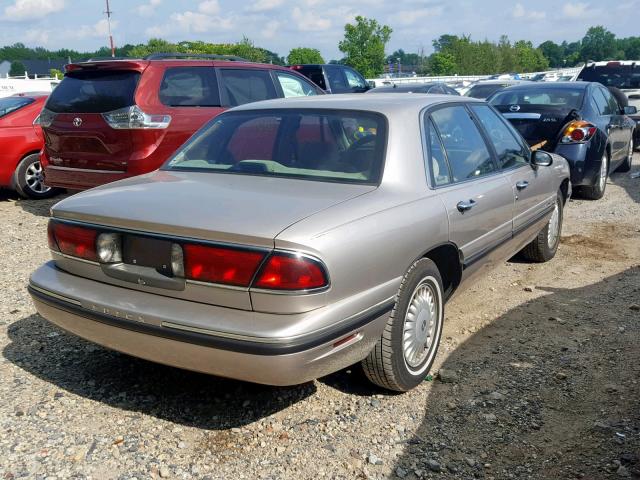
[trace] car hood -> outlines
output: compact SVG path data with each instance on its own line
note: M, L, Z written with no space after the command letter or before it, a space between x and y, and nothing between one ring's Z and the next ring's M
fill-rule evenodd
M375 186L346 184L271 177L218 173L157 171L152 173L102 186L71 196L54 205L51 212L54 217L134 230L216 241L272 247L274 238L282 231L296 222L332 206L375 190Z

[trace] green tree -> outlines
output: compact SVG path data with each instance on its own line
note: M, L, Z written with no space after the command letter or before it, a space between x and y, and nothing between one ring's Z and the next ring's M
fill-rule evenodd
M524 72L531 72L545 70L549 67L549 63L542 53L540 49L535 49L530 41L520 40L513 45L516 53L517 71Z
M614 58L617 50L615 35L602 26L596 26L589 28L582 41L580 53L583 61L591 60L596 61L605 60Z
M455 57L451 53L437 52L432 54L429 60L430 64L430 70L433 75L452 75L458 73L458 66L456 63Z
M557 44L550 40L548 40L539 45L538 49L539 48L542 53L547 59L551 68L559 68L564 66L565 58L565 52L562 46Z
M9 72L10 77L11 76L24 76L26 69L25 65L22 62L18 61L13 61L11 64Z
M64 74L62 71L54 68L51 68L49 72L50 77L61 79L63 78Z
M345 63L353 67L366 77L373 77L379 75L384 71L385 56L385 46L389 42L392 30L389 26L381 25L374 19L368 19L358 15L355 19L355 24L345 24L345 37L339 44L339 50L345 54Z
M325 62L319 50L314 48L299 47L291 49L287 57L287 62L289 65L302 64L324 64Z

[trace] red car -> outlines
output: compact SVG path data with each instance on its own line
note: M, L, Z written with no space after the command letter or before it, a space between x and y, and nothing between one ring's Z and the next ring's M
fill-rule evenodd
M205 123L228 108L245 103L273 98L324 94L322 90L305 77L285 67L255 63L233 57L206 55L155 54L143 59L93 61L67 65L65 77L51 95L40 117L45 139L42 161L47 185L78 190L85 189L157 169L196 131Z
M46 198L55 194L56 190L44 185L42 168L40 162L39 153L43 145L43 138L40 126L34 123L46 100L48 93L34 93L32 94L19 94L8 97L0 98L0 186L14 189L22 196L28 198Z

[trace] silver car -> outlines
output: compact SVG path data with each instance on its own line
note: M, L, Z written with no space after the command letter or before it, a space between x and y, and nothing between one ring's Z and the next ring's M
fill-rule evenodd
M568 164L561 157L540 151L532 152L509 123L484 102L456 96L376 95L347 95L266 101L238 107L215 118L188 141L159 171L79 193L54 205L49 226L49 245L54 259L32 273L29 289L40 315L69 332L112 349L168 365L233 378L274 385L299 384L362 361L366 375L379 386L403 392L421 383L432 365L442 333L445 302L475 276L520 251L533 262L551 260L559 244L563 207L571 193Z

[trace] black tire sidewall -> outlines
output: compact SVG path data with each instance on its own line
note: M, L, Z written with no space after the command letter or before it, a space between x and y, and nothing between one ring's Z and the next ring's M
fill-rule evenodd
M549 247L547 238L548 240L549 222L543 231L545 239L544 246L544 254L545 260L549 260L554 257L557 251L560 244L560 240L562 232L563 218L563 209L564 205L563 198L561 192L559 192L556 197L556 203L558 206L558 212L559 216L558 221L558 232L557 236L556 241L553 247Z
M442 333L444 317L444 302L442 280L441 276L434 262L426 258L418 261L408 273L406 278L401 287L393 313L392 338L392 351L394 371L394 376L403 390L409 390L422 382L428 374L436 356ZM402 343L405 317L413 292L420 283L428 277L432 277L439 305L439 315L433 350L420 366L421 373L413 374L405 362Z
M16 191L21 195L28 198L37 199L41 199L48 198L56 194L58 190L51 188L46 192L43 193L32 190L26 182L25 176L27 168L31 165L40 161L39 154L31 154L22 159L16 168L14 182Z

